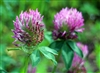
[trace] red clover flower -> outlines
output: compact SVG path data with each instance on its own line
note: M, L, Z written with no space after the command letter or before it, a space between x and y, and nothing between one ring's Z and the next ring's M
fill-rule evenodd
M54 16L54 25L53 38L56 39L60 38L61 39L72 39L77 38L76 32L81 32L85 29L84 28L80 28L84 25L83 21L84 23L84 20L82 16L81 12L80 12L73 8L69 9L67 7L63 9L58 13Z
M13 38L15 38L14 44L17 46L21 46L18 44L17 43L18 41L23 43L24 44L29 45L27 46L34 45L35 46L36 45L43 40L43 32L44 24L42 20L43 20L43 16L41 16L41 14L37 11L39 10L29 10L29 12L20 12L22 13L18 16L20 17L16 16L16 20L12 22L14 22L14 28L15 26L14 30L12 30L14 34Z

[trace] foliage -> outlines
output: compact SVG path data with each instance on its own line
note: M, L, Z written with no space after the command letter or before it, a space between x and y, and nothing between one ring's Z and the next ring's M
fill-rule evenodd
M83 58L83 54L81 50L79 49L75 43L76 42L74 42L70 40L65 40L67 41L56 41L52 43L51 43L50 47L53 49L58 51L59 53L61 50L62 57L65 64L67 70L69 70L69 69L71 66L74 54L74 52L78 54L81 58ZM58 47L58 45L59 45L59 46Z
M81 34L77 34L80 36L76 41L80 41L89 46L89 54L87 58L87 64L86 62L87 70L88 68L87 72L90 73L90 72L92 73L96 72L100 71L100 70L98 70L100 67L100 62L99 57L100 57L99 53L100 35L100 0L83 0L85 1L79 0L76 1L72 0L64 0L60 1L40 0L35 1L25 0L1 0L0 3L0 38L0 69L1 69L5 72L11 72L9 73L19 72L24 63L24 59L26 55L27 54L23 54L23 52L17 50L11 51L7 51L8 48L15 48L12 43L14 39L12 38L11 38L13 34L12 35L11 29L13 29L13 20L15 20L16 15L19 15L21 11L25 11L30 9L34 9L34 11L37 7L38 9L43 16L44 14L44 22L46 26L44 27L48 28L45 30L45 39L39 45L39 47L44 46L49 46L51 42L53 42L51 35L52 36L51 32L53 28L53 23L54 15L58 12L63 8L67 7L72 8L70 7L76 8L80 11L81 11L84 17L85 27L84 25L85 31L85 32ZM48 69L49 73L53 66L52 62L47 60L47 59L42 56L45 54L41 55L41 52L39 51L42 61L39 62L37 68L37 73L43 72L41 73L48 73L46 72ZM90 63L89 56L92 54L90 53L94 53L96 57L97 58L93 57L95 59L90 61L95 61L97 71L91 67L94 67L91 62ZM57 41L55 42L57 46L55 49L58 51L59 49L57 48L62 48L61 44L63 44L63 42L61 42ZM66 49L63 49L63 59L65 59L65 55L68 55L65 53ZM58 71L64 68L63 66L63 68L59 66L57 70ZM66 45L63 46L63 47L64 48ZM61 65L63 64L61 61ZM89 68L88 66L87 66L89 63ZM50 53L49 56L51 53L50 51ZM50 57L53 58L52 56ZM53 59L50 60L53 60L55 62ZM45 69L40 69L43 68ZM60 43L56 43L58 42ZM54 43L53 45L55 45ZM95 48L94 46L95 44ZM91 50L92 48L92 52ZM30 61L29 62L30 64Z

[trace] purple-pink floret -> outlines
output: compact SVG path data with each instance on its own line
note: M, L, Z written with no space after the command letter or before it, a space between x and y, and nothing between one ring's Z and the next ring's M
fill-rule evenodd
M84 20L82 16L82 13L73 8L70 9L66 8L65 8L63 9L58 13L54 16L54 28L53 35L54 39L60 38L61 39L72 39L77 38L77 34L76 36L75 32L83 32L84 28L81 27L84 25ZM61 29L65 28L64 29L64 30Z
M27 73L36 73L36 67L32 68L31 64L30 66L29 64Z
M72 73L76 73L81 72L79 73L84 72L85 73L86 71L85 67L84 66L84 61L85 63L84 58L86 58L86 57L88 53L88 47L87 46L82 44L78 42L77 45L82 51L83 53L83 59L79 57L75 52L74 55L74 56L71 69Z
M37 11L39 10L29 10L29 12L20 12L22 13L18 16L20 17L16 16L16 20L14 21L13 21L15 29L14 27L14 30L11 30L15 33L14 34L13 38L15 38L14 44L17 46L18 46L20 45L15 43L18 41L19 41L25 44L29 45L33 44L31 45L36 45L37 43L42 41L43 39L43 32L44 24L42 20L43 20L43 16L41 16L41 14Z

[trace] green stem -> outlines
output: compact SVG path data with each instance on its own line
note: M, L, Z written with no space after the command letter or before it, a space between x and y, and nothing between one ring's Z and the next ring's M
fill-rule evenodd
M27 73L28 67L28 65L30 57L29 56L31 55L27 55L25 58L24 64L22 68L20 73Z
M18 48L14 49L7 49L8 51L15 50L21 50Z
M61 54L61 49L60 51L56 60L57 60L57 63L59 59ZM52 73L55 73L57 66L56 64L53 69Z

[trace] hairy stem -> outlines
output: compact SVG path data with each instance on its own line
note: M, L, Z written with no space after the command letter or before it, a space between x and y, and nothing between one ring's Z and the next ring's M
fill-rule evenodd
M30 57L29 56L31 55L27 55L25 58L24 64L20 72L21 73L27 73L29 61Z
M59 59L61 54L61 50L60 50L58 55L56 59L57 63ZM57 65L55 65L53 69L52 73L56 73L55 72L57 68Z

